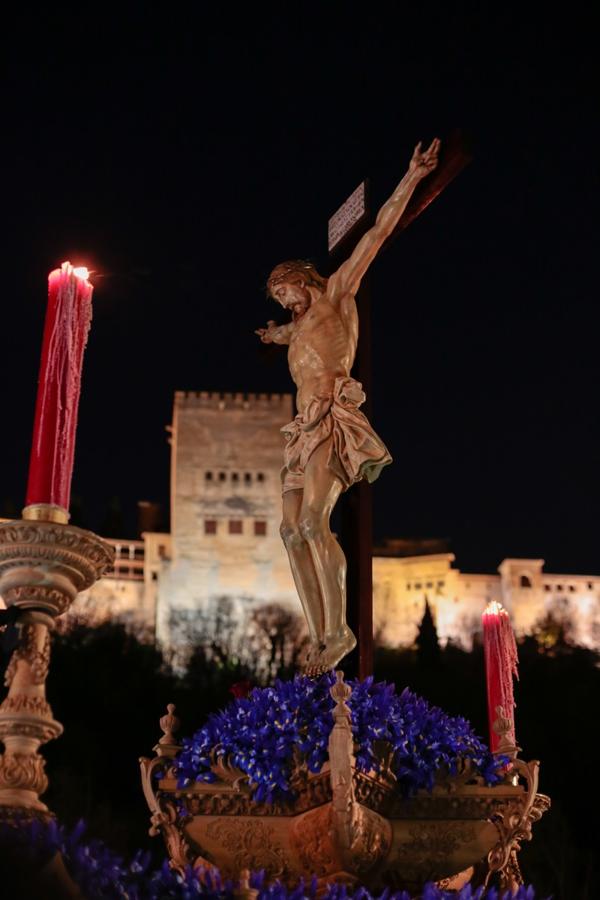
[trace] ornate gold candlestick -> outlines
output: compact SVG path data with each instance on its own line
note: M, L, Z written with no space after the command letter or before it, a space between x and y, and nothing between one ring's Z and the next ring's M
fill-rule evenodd
M7 607L18 607L17 627L20 631L19 642L11 657L4 679L10 691L0 707L0 739L4 745L4 752L0 757L0 818L9 818L14 814L43 814L49 811L39 797L49 785L44 770L44 759L37 753L40 745L60 735L63 729L60 723L55 721L46 699L45 684L50 658L50 634L56 618L67 610L76 595L99 579L112 562L114 554L112 548L94 534L67 524L67 515L63 510L57 519L56 508L49 506L44 520L44 510L39 506L24 509L23 519L0 524L0 595Z

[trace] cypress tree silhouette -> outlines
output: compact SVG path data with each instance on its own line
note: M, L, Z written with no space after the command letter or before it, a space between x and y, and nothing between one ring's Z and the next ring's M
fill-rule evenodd
M425 607L423 617L419 626L418 634L416 639L417 651L417 658L419 665L430 667L439 665L440 659L440 649L437 631L428 601L427 595L425 597Z

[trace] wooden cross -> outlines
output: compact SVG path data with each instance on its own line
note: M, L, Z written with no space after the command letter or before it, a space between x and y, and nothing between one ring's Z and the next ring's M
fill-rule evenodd
M347 619L358 640L357 649L343 662L346 675L355 674L362 680L373 673L373 662L372 503L371 488L363 479L351 490L342 495L340 505L342 517L341 540L347 560ZM442 141L438 165L434 172L419 184L394 231L382 249L387 248L393 239L417 218L423 211L463 169L472 158L462 134L457 131ZM363 280L356 297L359 317L359 339L353 374L363 385L368 399L363 408L369 420L372 374L371 356L370 293L368 275ZM336 244L329 256L334 271L344 259L349 257L359 240L372 224L368 209L363 218Z

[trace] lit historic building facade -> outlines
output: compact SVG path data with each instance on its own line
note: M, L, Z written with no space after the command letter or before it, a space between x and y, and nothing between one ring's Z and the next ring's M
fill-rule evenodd
M248 612L260 606L279 605L302 615L278 529L281 515L280 476L282 440L279 429L293 418L292 395L255 395L176 392L170 433L171 453L171 534L147 531L139 541L111 541L117 551L114 570L74 603L73 612L94 619L120 617L154 633L163 644L176 644L192 636L199 622L211 618L226 598L241 629ZM389 646L412 645L427 599L442 643L451 640L467 648L480 630L481 614L488 600L500 600L509 611L517 634L529 634L549 612L567 622L572 639L585 646L600 647L600 576L544 574L543 560L505 559L495 574L467 574L454 567L454 555L421 548L415 556L407 542L391 541L373 559L375 629L379 643Z

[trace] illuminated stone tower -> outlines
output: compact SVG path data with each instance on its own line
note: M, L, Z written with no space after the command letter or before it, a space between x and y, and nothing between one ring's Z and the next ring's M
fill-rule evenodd
M228 394L176 392L171 437L171 556L160 572L157 594L157 635L168 644L174 637L174 629L186 632L186 621L192 627L197 614L209 615L223 597L231 599L242 622L245 610L254 606L275 603L300 610L287 559L279 534L281 515L280 473L282 454L281 427L289 422L293 416L291 395Z

